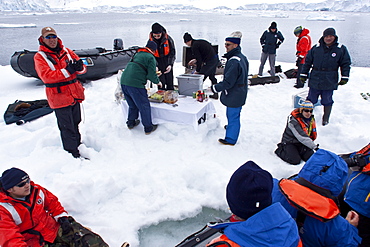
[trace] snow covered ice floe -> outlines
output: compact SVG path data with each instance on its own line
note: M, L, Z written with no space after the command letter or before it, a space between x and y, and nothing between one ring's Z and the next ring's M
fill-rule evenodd
M310 15L309 14L306 18L306 20L311 21L345 21L345 18L334 16L336 15L332 15L324 14L326 15L318 14L320 15L314 14Z
M32 23L28 24L10 24L0 23L0 28L36 28L37 26L37 25Z

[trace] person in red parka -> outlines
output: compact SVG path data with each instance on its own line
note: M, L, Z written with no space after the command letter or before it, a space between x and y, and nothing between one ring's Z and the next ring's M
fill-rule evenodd
M305 61L305 58L308 52L311 48L312 43L311 42L311 37L307 34L309 34L309 30L301 26L297 26L294 31L294 35L298 38L297 40L296 51L297 49L296 56L297 56L296 65L298 67L298 71L296 75L300 75L301 72ZM300 76L297 76L297 80L296 84L293 86L296 88L302 88L305 86L299 78L299 77Z
M40 45L39 50L34 57L35 69L39 77L46 86L46 93L49 105L55 112L60 133L64 149L70 153L76 158L81 157L78 148L81 142L81 137L78 126L81 121L81 116L80 103L85 99L83 85L77 79L77 75L86 73L87 69L82 60L70 49L63 46L62 41L57 35L56 31L51 27L44 27L38 40Z
M55 246L73 246L74 236L73 226L75 221L67 212L61 204L56 196L41 186L31 181L27 173L20 169L14 167L4 171L0 180L0 247L24 247ZM105 242L100 241L98 246L103 247L109 247Z

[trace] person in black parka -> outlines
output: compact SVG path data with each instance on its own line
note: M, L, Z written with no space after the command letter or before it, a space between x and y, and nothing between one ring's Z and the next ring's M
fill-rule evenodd
M338 36L337 36L334 28L327 28L324 32L318 43L311 48L308 53L300 77L300 79L304 84L308 77L309 81L308 85L309 87L309 91L307 99L316 105L319 95L321 98L321 103L324 107L324 112L322 120L323 127L329 123L329 118L332 108L334 102L332 98L334 90L337 90L338 85L344 85L348 82L350 71L351 59L347 48L343 45L338 43ZM338 71L339 67L341 71L341 78L339 81Z
M259 69L258 75L261 76L263 75L263 69L266 62L267 58L269 58L270 70L270 74L271 76L275 76L275 67L276 51L283 42L284 38L281 32L279 31L278 31L276 22L272 22L268 30L264 31L260 39L261 47L262 45L262 50L260 62L261 62Z

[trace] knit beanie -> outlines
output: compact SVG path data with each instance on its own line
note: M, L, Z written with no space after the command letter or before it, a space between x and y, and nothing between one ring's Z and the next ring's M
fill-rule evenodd
M155 34L159 33L162 33L163 31L163 27L158 23L154 23L151 28L152 28L152 33L157 33Z
M300 34L302 32L303 28L302 26L297 26L294 30L294 35Z
M13 187L29 177L27 173L22 170L13 167L3 172L2 176L0 179L2 186L5 191Z
M276 22L272 22L269 28L270 29L277 29L277 25Z
M323 37L325 37L329 35L331 35L337 37L336 34L336 32L334 28L328 28L326 29L325 29L323 33Z
M154 53L157 49L157 45L156 42L152 41L148 41L146 45L146 47L153 51Z
M309 109L313 109L314 107L313 103L307 100L299 102L299 108Z
M188 43L186 42L193 40L192 36L187 32L186 32L183 37L184 41L184 43Z
M242 33L240 31L236 31L232 33L224 40L226 41L233 42L231 43L237 44L239 45L241 41Z
M231 177L226 190L226 195L228 204L232 213L246 220L247 219L272 204L272 198L271 194L273 186L273 180L270 173L260 168L257 164L252 161L249 161L237 169Z

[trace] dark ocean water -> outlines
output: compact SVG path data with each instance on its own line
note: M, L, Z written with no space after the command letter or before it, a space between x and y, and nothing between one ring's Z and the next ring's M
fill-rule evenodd
M114 38L122 38L126 47L137 45L142 46L146 44L151 25L155 22L161 23L175 41L178 63L182 60L183 41L182 37L185 32L190 32L195 39L202 38L219 45L219 55L224 53L224 38L229 35L232 31L239 30L243 32L242 45L243 52L251 60L259 60L261 51L259 39L262 34L269 26L272 21L276 21L279 29L286 39L278 51L277 62L295 62L295 48L296 38L293 34L294 28L299 25L306 27L310 30L313 43L316 43L321 36L324 29L328 27L334 27L337 31L340 42L347 46L352 58L352 66L370 67L370 61L365 55L370 48L370 35L366 32L370 18L370 13L330 13L340 18L344 18L344 21L307 21L305 17L313 13L305 12L285 12L288 18L265 17L269 15L273 16L281 13L275 13L263 12L264 17L260 16L258 12L245 12L240 14L205 13L177 14L159 13L141 14L119 13L87 13L83 14L73 13L18 15L0 13L0 24L35 24L37 28L0 28L0 65L8 65L11 55L16 51L26 49L35 51L38 47L38 38L42 27L47 26L54 27L66 46L73 49L83 49L101 47L112 50Z

